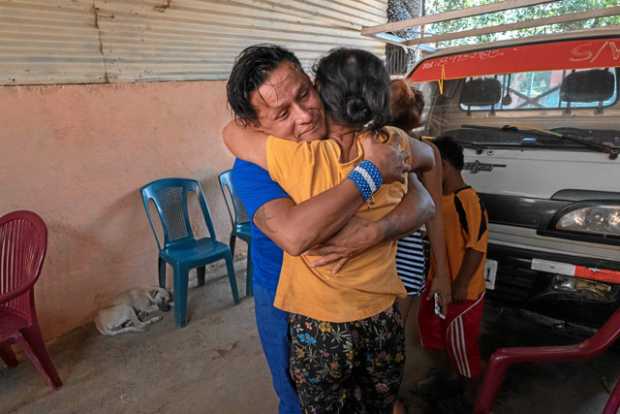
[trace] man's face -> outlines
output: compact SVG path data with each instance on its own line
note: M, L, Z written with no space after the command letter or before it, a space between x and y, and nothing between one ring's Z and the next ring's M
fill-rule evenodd
M324 111L321 101L308 76L290 62L285 61L276 68L259 88L251 93L250 101L258 116L258 126L262 131L281 138L299 141L303 140L308 141L323 138L326 134L326 127Z

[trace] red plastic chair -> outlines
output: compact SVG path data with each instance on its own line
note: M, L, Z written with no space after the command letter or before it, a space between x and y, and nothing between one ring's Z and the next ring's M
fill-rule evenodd
M41 334L36 314L34 298L34 285L39 277L47 248L47 228L42 219L34 213L26 211L16 211L0 217L0 356L10 368L17 366L17 359L11 347L12 344L19 344L40 373L44 375L53 388L59 388L62 383L48 353Z
M595 335L580 344L564 346L523 347L501 348L493 353L481 388L479 393L474 412L478 414L486 414L490 412L507 370L512 364L527 362L556 362L577 360L593 358L605 352L620 336L620 309L618 309L602 327L597 331ZM620 403L620 379L609 399L603 414L616 414Z

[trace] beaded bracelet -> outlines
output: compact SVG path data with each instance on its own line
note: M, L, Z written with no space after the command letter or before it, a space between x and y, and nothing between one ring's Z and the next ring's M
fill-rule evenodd
M370 160L364 160L353 169L349 174L347 178L353 181L360 193L364 201L370 200L376 191L380 188L383 183L383 178L378 168Z

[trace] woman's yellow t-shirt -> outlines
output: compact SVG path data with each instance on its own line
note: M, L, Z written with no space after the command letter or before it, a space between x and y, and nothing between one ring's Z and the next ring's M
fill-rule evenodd
M301 314L318 320L341 323L364 319L377 314L389 308L398 296L404 297L406 292L396 272L395 264L396 242L384 242L349 260L338 273L332 273L329 267L311 268L307 257L296 257L285 253L274 306L287 312ZM296 142L269 136L267 143L267 162L270 175L289 195L298 204L333 187L345 180L348 174L363 158L363 149L359 139L356 143L358 156L352 161L340 163L340 147L334 140L320 140L309 142ZM398 183L384 184L374 196L374 201L361 207L355 216L368 220L379 221L398 205L407 191L407 184ZM409 136L398 128L386 127L389 138L388 143L409 150Z

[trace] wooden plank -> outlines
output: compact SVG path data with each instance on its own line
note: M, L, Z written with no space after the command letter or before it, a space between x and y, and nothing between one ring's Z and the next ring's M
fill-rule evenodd
M393 32L401 30L443 21L458 19L501 11L553 2L558 0L508 0L482 6L467 8L439 14L425 16L376 26L362 27L362 34L367 36L372 34L386 32Z
M448 33L404 41L403 44L407 46L411 46L419 44L425 44L477 36L494 33L510 31L561 23L584 20L593 18L620 15L620 6L589 10L584 12L580 12L550 17L492 26L452 33Z

